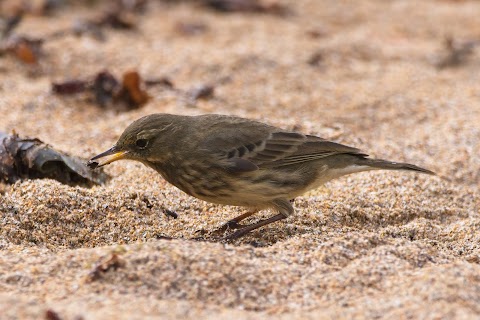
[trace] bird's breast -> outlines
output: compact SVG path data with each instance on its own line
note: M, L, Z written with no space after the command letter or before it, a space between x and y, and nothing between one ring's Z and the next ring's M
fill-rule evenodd
M173 161L171 163L165 164L158 164L152 167L159 173L170 183L186 193L190 195L207 201L216 202L211 199L215 198L230 197L235 191L235 187L231 182L226 171L219 168L204 166L197 163Z

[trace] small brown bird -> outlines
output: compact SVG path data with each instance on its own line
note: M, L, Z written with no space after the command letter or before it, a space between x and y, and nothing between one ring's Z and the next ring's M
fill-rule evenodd
M249 207L251 210L229 221L218 230L223 232L229 229L239 229L225 238L230 239L238 238L255 229L290 216L294 211L290 200L333 179L352 173L379 169L394 170L408 170L422 173L435 174L431 171L408 163L400 163L377 159L370 159L358 149L326 140L319 137L285 130L259 122L233 116L217 115L185 116L166 114L153 114L138 119L128 126L112 148L92 158L88 164L91 168L100 167L121 159L137 160L159 172L167 181L190 195L212 203ZM272 208L278 211L276 215L253 224L243 225L238 223L257 211L266 208Z

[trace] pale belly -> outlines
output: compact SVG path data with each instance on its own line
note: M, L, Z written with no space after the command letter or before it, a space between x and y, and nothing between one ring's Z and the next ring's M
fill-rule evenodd
M205 201L219 204L252 207L268 207L276 199L292 199L320 186L333 179L352 173L371 170L371 167L354 165L344 168L329 168L326 164L317 168L316 172L311 172L311 168L299 167L298 170L262 169L256 171L238 174L227 174L223 171L213 169L205 174L206 170L195 170L190 167L186 170L176 168L174 176L159 171L166 180L188 194Z

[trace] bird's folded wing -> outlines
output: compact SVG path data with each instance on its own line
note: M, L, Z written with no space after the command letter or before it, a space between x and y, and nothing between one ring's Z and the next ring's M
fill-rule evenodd
M307 135L305 141L297 147L296 151L282 158L262 164L262 167L278 167L299 164L324 158L339 154L355 154L361 156L367 156L358 149L323 139L319 137Z
M323 158L342 153L361 154L360 150L340 144L329 141L315 136L304 135L300 133L282 131L270 132L263 130L256 131L238 132L224 135L219 141L211 142L217 149L217 154L230 172L245 172L252 171L262 168L271 168L298 164ZM224 147L218 151L219 145Z

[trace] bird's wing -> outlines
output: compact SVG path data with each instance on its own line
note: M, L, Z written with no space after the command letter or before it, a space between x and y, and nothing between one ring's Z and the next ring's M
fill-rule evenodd
M368 154L362 153L359 149L351 147L330 141L324 139L316 136L306 135L306 141L300 145L294 153L286 156L279 160L264 164L265 167L278 167L298 164L316 160L339 154L353 154L364 157Z
M233 172L245 172L252 171L262 168L269 168L285 166L303 163L327 157L333 155L343 153L361 154L360 150L323 139L315 136L305 135L300 133L284 131L278 128L266 125L256 122L249 121L244 123L241 122L234 125L225 125L221 128L222 134L210 135L202 147L208 150L217 157L220 162L229 170Z

